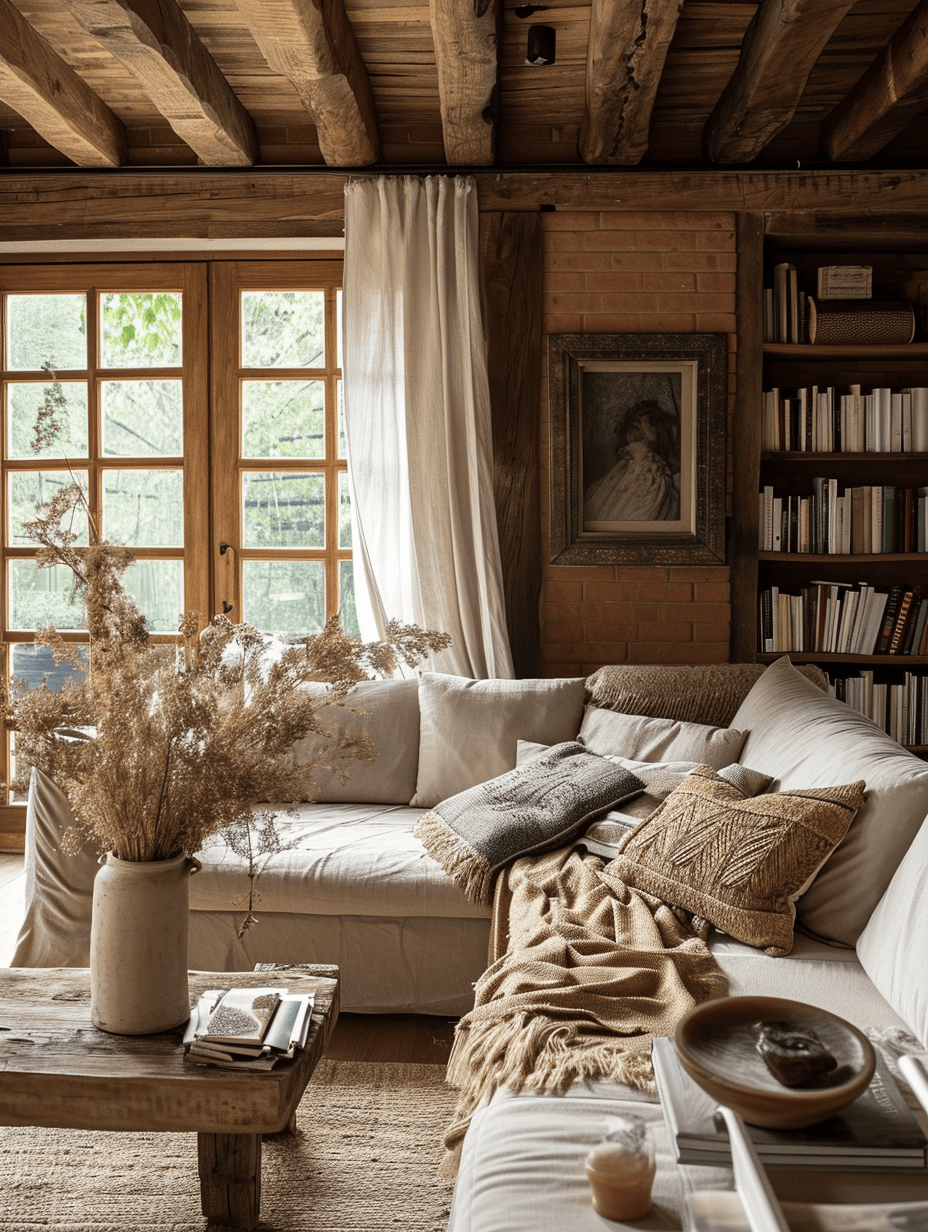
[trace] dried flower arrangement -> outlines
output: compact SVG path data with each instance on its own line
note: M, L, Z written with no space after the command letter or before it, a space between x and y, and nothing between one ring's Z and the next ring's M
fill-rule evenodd
M91 517L91 546L80 547L72 527L79 506L91 515L77 482L60 490L23 530L38 544L37 567L66 566L74 578L72 597L81 602L89 641L81 646L50 627L37 630L35 642L50 648L55 662L72 664L76 672L60 690L0 682L0 705L5 723L16 731L17 784L22 791L31 766L41 769L67 794L76 821L62 847L75 852L87 843L129 861L159 860L181 852L191 856L217 834L248 861L251 886L247 924L251 922L256 856L282 849L270 812L255 812L261 802L287 803L315 798L314 772L327 767L343 775L350 760L372 761L377 753L365 740L336 742L320 712L331 705L344 705L354 683L372 676L391 676L401 662L413 667L449 644L448 635L392 622L384 640L367 644L345 634L334 616L319 633L295 644L277 644L248 624L234 624L223 614L204 622L193 612L180 619L181 646L152 642L145 619L121 582L133 558L131 550L97 538ZM36 450L56 439L64 400L53 374L35 427ZM292 746L310 734L319 737L326 756L315 765L297 765ZM325 689L306 687L323 681Z

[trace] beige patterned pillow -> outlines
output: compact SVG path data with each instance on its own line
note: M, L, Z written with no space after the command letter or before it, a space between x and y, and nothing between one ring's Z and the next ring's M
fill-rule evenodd
M787 955L792 947L796 900L846 833L864 797L864 783L749 796L706 766L696 768L623 842L619 855L606 866L605 874L706 919L726 933L773 956Z

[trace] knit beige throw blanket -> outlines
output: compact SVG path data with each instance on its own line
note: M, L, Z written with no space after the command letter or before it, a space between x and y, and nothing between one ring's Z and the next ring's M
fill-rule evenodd
M569 847L540 856L521 857L496 879L491 955L495 959L475 987L475 1008L459 1022L446 1077L461 1092L454 1119L445 1137L447 1155L442 1170L450 1180L456 1173L459 1148L473 1112L495 1089L560 1090L579 1078L609 1078L641 1089L654 1090L649 1048L652 1035L670 1035L681 1016L696 1003L727 993L727 981L702 938L667 905L608 876L604 860Z

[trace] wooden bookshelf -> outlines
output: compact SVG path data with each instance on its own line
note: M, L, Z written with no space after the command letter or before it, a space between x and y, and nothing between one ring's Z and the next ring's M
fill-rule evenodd
M839 393L858 383L864 392L880 387L900 390L928 383L928 251L829 251L825 248L765 246L763 219L752 215L739 223L739 366L734 428L733 514L729 541L732 591L732 660L770 662L786 652L794 662L817 663L833 679L872 670L881 682L901 683L908 673L928 675L928 656L915 654L850 654L808 650L764 651L760 633L760 595L773 585L783 593L796 594L810 582L867 583L877 589L928 584L928 554L915 552L857 553L760 551L758 494L769 484L777 496L810 494L813 476L837 479L840 490L867 485L917 488L928 485L928 452L821 452L765 449L761 412L764 389L778 388L785 391L832 386ZM813 292L818 265L845 263L873 265L874 299L905 299L915 303L918 330L915 341L906 345L836 346L768 342L763 339L763 286L770 286L773 264L786 261L796 265L801 287ZM920 755L928 757L928 745L920 743L907 746Z

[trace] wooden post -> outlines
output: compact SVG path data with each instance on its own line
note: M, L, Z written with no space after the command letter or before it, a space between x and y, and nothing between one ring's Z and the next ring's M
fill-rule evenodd
M541 675L541 636L538 609L542 573L538 451L541 356L542 283L541 220L537 212L506 212L480 214L481 268L485 333L488 341L488 367L495 465L494 485L508 629L516 677L523 678Z
M259 1217L261 1181L261 1134L219 1134L199 1133L198 1138L198 1165L201 1188L201 1212L211 1223L250 1230L256 1226Z

